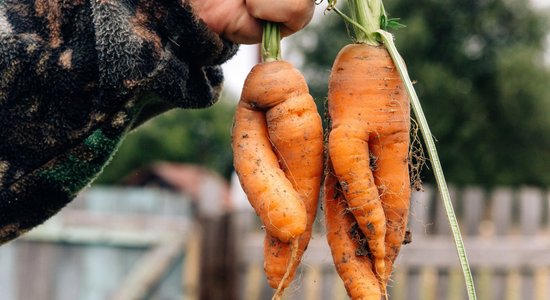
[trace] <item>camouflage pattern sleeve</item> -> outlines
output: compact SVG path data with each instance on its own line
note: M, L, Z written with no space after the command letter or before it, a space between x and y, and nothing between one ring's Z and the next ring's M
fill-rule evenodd
M219 65L231 57L237 51L237 46L221 38L209 30L193 13L191 8L180 0L139 0L129 1L107 0L0 0L0 244L13 239L49 218L75 197L78 192L93 180L106 164L127 132L150 117L172 108L198 108L212 105L218 97L223 78Z

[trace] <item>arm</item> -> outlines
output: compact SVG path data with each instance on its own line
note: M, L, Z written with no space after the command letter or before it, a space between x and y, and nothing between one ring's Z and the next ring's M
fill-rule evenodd
M197 17L189 6L176 0L140 1L68 1L4 0L0 6L0 141L0 244L13 239L49 218L74 198L78 192L93 180L113 154L122 138L135 123L139 115L154 101L159 110L145 115L149 116L174 107L203 107L211 104L216 100L223 79L219 65L235 53L236 45L213 32Z

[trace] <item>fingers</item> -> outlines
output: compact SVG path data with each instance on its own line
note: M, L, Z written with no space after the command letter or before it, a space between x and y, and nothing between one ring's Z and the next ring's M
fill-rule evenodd
M280 0L276 1L262 0L246 0L246 6L250 15L258 19L281 23L281 33L283 36L287 36L305 27L311 20L314 10L314 0Z
M234 19L225 27L221 35L230 40L239 44L255 44L261 42L262 36L262 25L261 21L255 18L247 11L245 6L242 6L238 13L234 15Z
M281 35L284 37L292 34L306 26L312 19L315 4L314 0L202 0L189 0L195 12L208 26L211 30L232 41L241 44L253 44L261 42L262 32L262 20L281 23Z

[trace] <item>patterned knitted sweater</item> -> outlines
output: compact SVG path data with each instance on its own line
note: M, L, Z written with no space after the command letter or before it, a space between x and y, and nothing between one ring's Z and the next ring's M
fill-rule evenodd
M198 108L210 106L217 100L223 79L219 65L231 57L238 47L213 33L194 14L189 5L180 0L0 0L0 244L13 239L49 218L74 198L78 192L92 181L110 159L126 133L148 119L171 108Z

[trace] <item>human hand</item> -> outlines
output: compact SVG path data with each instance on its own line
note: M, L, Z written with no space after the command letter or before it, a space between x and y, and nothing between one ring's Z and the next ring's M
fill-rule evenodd
M283 37L291 34L301 29L310 22L314 11L314 0L239 0L189 0L195 12L208 26L212 30L222 36L234 42L242 44L252 44L261 42L262 30L262 20L277 22L281 24L281 33Z

